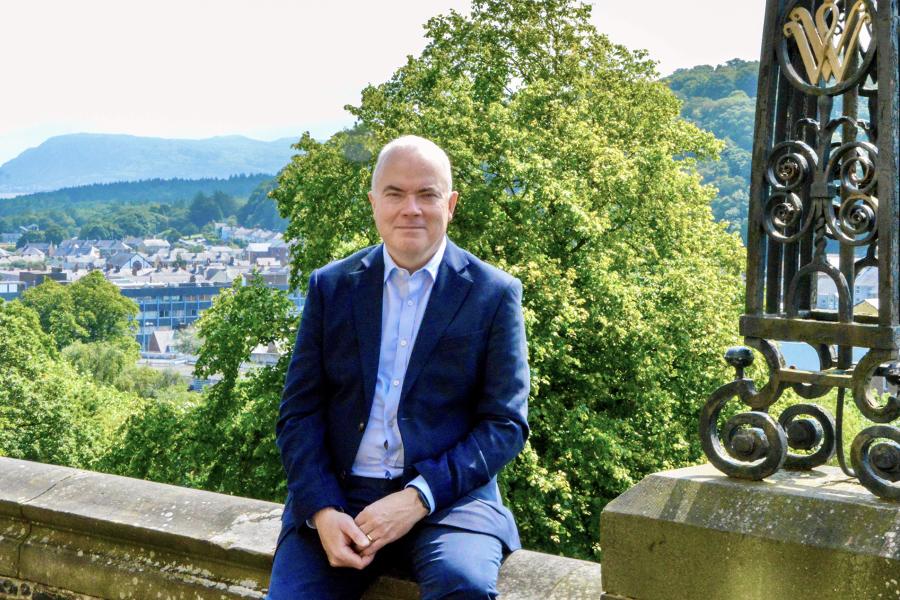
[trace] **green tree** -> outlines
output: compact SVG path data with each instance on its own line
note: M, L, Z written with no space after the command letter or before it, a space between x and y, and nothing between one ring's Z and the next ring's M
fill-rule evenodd
M0 303L0 455L85 468L95 468L100 457L105 454L115 432L131 411L129 398L79 375L71 366L60 360L53 340L41 329L39 314L19 301Z
M41 243L46 242L46 237L43 231L37 230L39 231L27 231L20 236L16 243L16 249L22 248L31 243Z
M197 394L185 395L169 390L143 406L122 429L115 446L104 461L104 469L120 474L273 500L283 500L284 477L274 440L274 426L289 355L286 351L296 332L298 321L286 292L268 287L260 276L255 276L243 287L238 278L231 288L220 293L198 322L197 328L204 341L195 369L195 375L202 378L221 377L220 381L206 390L200 402ZM240 375L240 367L257 345L273 343L282 347L286 353L276 365L257 369L245 377Z
M77 237L83 239L104 240L119 239L123 236L123 232L116 224L98 219L82 226Z
M237 199L219 190L215 190L211 196L211 200L218 205L222 213L223 217L228 217L235 214L241 206Z
M56 245L68 237L68 231L59 225L51 224L44 229L44 241Z
M45 279L42 283L26 290L20 295L20 301L38 314L41 327L55 342L57 348L61 349L70 344L77 339L82 339L88 335L75 316L75 306L68 288L51 279Z
M653 61L612 43L590 25L590 7L570 0L474 0L470 17L453 12L430 20L426 26L427 45L420 57L412 57L385 83L363 89L361 105L347 108L357 119L355 127L320 143L306 133L272 193L282 215L291 220L285 237L298 243L293 248L292 283L320 265L378 241L366 197L375 151L399 134L414 133L433 139L450 154L460 201L449 235L461 245L520 278L525 285L524 306L532 370L531 439L524 453L504 472L503 485L527 547L584 557L599 557L599 514L604 504L651 471L687 464L701 457L696 431L697 415L707 393L726 376L719 354L732 340L740 304L742 254L739 240L714 223L709 206L714 190L701 185L695 160L713 158L720 144L679 116L680 102L657 78Z
M263 183L255 189L244 206L237 213L239 223L245 227L258 227L283 232L288 222L280 216L275 202L269 197L269 193L276 185L275 179Z
M191 223L197 228L201 228L208 223L222 220L224 215L221 207L214 198L198 192L190 204L188 211L188 217Z
M134 207L118 207L115 211L115 215L112 219L114 225L123 235L128 236L143 237L153 235L158 229L160 219L155 214L144 208Z
M62 355L79 373L91 377L94 381L108 385L114 385L126 371L130 369L140 358L140 347L133 338L121 337L112 342L106 341L100 341L88 343L76 342L63 349Z
M133 336L134 326L133 320L139 311L136 303L123 295L115 285L106 280L100 271L92 271L69 286L76 321L85 333L82 337L82 341L90 342L101 341Z

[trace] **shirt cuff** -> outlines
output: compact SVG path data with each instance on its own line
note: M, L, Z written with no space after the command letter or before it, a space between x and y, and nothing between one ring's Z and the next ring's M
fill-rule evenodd
M305 521L306 525L310 528L315 530L317 529L313 521L312 517ZM345 512L342 507L337 506L333 506L334 509L340 512ZM328 507L324 507L322 508L326 508Z
M405 487L414 487L420 491L424 495L428 502L429 508L429 515L433 513L435 505L434 498L427 482L423 476L419 475L408 483Z

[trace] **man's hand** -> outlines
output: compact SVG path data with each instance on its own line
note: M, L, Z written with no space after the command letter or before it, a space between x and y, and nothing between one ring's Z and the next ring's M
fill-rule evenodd
M354 548L368 549L371 544L367 537L350 516L331 507L327 507L316 512L312 519L320 538L321 543L326 553L329 564L333 567L348 567L361 570L368 566L374 558L374 552L367 555L360 555Z
M366 538L367 546L358 545L361 550L360 556L371 560L377 551L387 544L397 540L404 535L420 520L426 516L428 512L419 500L417 489L409 487L389 495L369 505L356 517L355 522Z

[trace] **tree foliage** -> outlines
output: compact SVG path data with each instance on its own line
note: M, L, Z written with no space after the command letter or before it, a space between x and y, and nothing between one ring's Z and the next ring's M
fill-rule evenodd
M520 278L525 286L524 305L532 371L531 423L534 431L526 450L505 473L503 484L527 547L585 557L598 557L599 513L605 503L651 471L687 464L701 457L695 432L697 414L706 394L724 376L719 353L731 341L740 302L742 259L739 240L714 223L708 206L714 191L701 185L695 161L714 157L719 146L714 138L679 117L680 102L656 77L653 61L612 43L589 24L590 7L567 0L475 0L470 17L453 12L431 19L425 27L428 44L420 57L412 57L385 83L363 89L361 104L347 108L358 119L355 127L320 143L307 134L294 146L299 152L279 176L279 186L271 193L290 222L285 237L294 241L292 283L303 284L302 274L378 240L366 196L375 154L382 145L400 134L413 133L433 139L450 154L460 201L449 234L460 245Z
M231 288L220 293L198 322L197 329L204 342L195 368L197 377L221 377L220 381L205 390L203 395L169 392L147 402L121 429L118 442L105 459L102 467L111 472L211 490L283 501L284 478L274 439L274 425L289 354L285 354L276 365L256 369L242 378L239 369L257 345L288 341L296 331L298 319L285 292L267 286L258 275L243 286L238 278Z
M37 224L40 230L28 232L19 239L18 248L30 242L58 242L74 236L84 239L120 239L126 236L147 237L159 235L172 242L184 235L194 234L215 221L233 220L236 225L283 230L286 222L279 216L274 202L265 195L274 183L270 176L235 176L228 179L164 180L92 185L18 197L0 202L0 232L10 232L31 224ZM245 206L248 195L254 200L251 206Z
M269 197L269 193L276 185L276 181L273 179L261 184L249 197L248 201L236 214L238 222L247 227L257 227L277 231L284 231L287 225L287 221L281 217L274 201Z
M22 293L20 302L37 313L42 330L54 340L57 348L61 349L76 341L87 342L115 342L122 348L136 345L133 338L134 319L138 311L137 303L122 295L117 287L106 279L100 271L93 271L71 284L62 285L50 279ZM132 359L137 360L136 354Z
M114 438L114 432L126 418L131 407L130 399L81 375L64 361L60 361L55 342L42 330L38 314L22 302L0 302L0 455L83 468L95 468Z

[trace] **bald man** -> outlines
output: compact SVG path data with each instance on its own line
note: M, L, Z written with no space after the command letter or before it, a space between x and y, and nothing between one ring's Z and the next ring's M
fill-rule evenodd
M520 452L528 435L527 410L529 379L520 282L456 246L445 236L459 199L453 188L450 161L442 149L423 137L405 136L388 143L377 157L369 198L382 243L312 272L302 319L283 393L276 435L287 477L288 494L270 582L269 599L357 599L385 568L403 567L414 575L424 599L496 598L496 579L503 556L520 547L515 521L501 501L496 477L499 470Z

